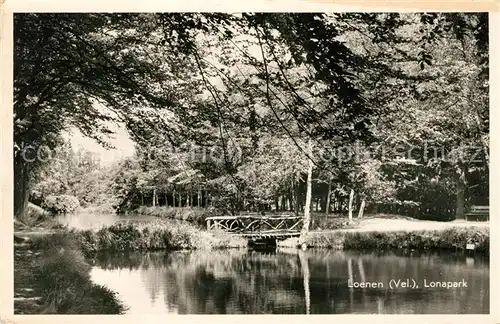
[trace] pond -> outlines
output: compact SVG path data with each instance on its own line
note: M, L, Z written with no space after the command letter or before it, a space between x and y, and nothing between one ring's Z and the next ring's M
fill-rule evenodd
M359 313L382 314L431 314L448 313L489 314L489 260L479 255L422 253L410 252L364 253L345 251L321 250L300 251L283 249L271 252L245 250L103 254L96 256L90 276L95 283L104 285L117 292L120 299L129 307L128 314L145 314L153 313L172 314L346 314ZM432 287L442 282L451 282L451 287ZM359 288L365 282L372 288Z

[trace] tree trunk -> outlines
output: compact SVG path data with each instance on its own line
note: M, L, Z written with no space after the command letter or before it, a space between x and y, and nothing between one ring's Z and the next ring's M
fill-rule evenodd
M202 190L198 189L197 198L197 206L200 207L201 207L202 202L200 201L202 200L201 191Z
M156 189L157 188L153 189L153 193L152 204L154 208L156 205Z
M456 219L465 219L465 191L466 181L465 172L464 168L460 167L458 171L457 180L456 204Z
M358 216L358 217L360 220L363 216L365 205L365 198L362 198L361 205L359 209Z
M312 151L312 142L309 138L309 147L308 152L309 156L308 165L307 178L306 197L304 213L304 218L302 232L301 237L309 231L310 224L311 220L311 211L312 189L312 174L313 170Z
M165 207L168 207L168 191L166 187L165 189L165 195L164 193L165 201Z
M295 201L294 199L295 207L295 212L296 216L298 216L300 208L299 209L300 204L299 197L299 190L300 178L297 184L296 182L294 185L295 189Z
M173 193L172 197L173 195L173 207L176 207L176 191L174 188Z
M328 190L326 200L325 214L325 218L328 218L330 209L331 198L332 180L333 179L330 179L328 185Z
M354 191L355 190L351 189L349 199L348 213L349 221L350 222L352 221L353 207Z
M28 204L30 191L29 184L29 170L28 166L22 159L20 153L19 156L14 159L14 215L17 220L22 221L24 220Z

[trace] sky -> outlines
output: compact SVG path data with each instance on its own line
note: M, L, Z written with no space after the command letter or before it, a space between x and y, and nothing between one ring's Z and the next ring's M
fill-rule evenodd
M123 126L118 126L114 127L109 127L116 133L110 136L109 142L115 149L106 149L94 140L85 136L79 132L76 128L71 130L71 132L68 136L74 150L81 148L94 153L101 157L101 164L104 166L109 165L121 158L132 156L134 152L134 143L130 138L127 132Z

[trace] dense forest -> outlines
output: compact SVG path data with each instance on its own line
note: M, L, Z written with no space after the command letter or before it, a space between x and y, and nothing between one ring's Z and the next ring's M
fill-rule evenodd
M220 13L74 14L15 14L14 115L14 216L22 221L29 201L49 208L59 196L77 197L69 202L83 207L107 206L117 212L130 212L140 206L209 207L230 215L245 211L295 212L309 219L311 211L362 216L366 212L386 212L439 220L462 218L469 204L488 204L489 170L488 13L259 13L225 14ZM135 155L105 166L91 152L73 149L62 133L73 128L107 146L112 124L124 125L135 144Z

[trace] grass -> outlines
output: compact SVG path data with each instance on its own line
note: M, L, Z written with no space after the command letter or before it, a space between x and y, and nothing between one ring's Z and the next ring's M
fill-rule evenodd
M142 251L165 250L194 249L198 250L247 247L246 239L230 235L224 232L209 232L201 230L188 223L169 220L158 220L154 222L128 221L101 228L97 231L87 230L70 230L65 228L55 233L33 236L27 241L15 244L15 288L18 299L15 304L15 314L122 314L126 309L116 297L115 293L103 286L92 284L89 273L91 268L85 259L100 252L111 251Z
M15 245L14 278L16 294L19 298L14 302L15 314L123 314L126 308L117 298L115 293L103 286L94 284L90 278L90 266L86 261L77 243L64 233L58 233L33 238L27 245ZM30 292L29 297L23 292Z
M246 247L248 242L243 238L234 236L224 232L209 232L201 230L190 224L183 222L177 222L170 220L158 220L154 222L132 221L122 222L104 227L97 231L88 230L82 231L73 230L68 232L68 235L73 235L75 239L80 245L83 251L88 254L103 251L143 251L166 250L199 249L213 249Z
M447 250L462 251L466 250L467 243L474 243L476 252L489 253L489 228L485 227L457 227L440 230L402 231L351 231L351 230L324 232L311 232L306 235L304 239L308 247L317 248L329 248L363 250L413 249L418 250ZM297 241L291 240L281 242L280 246L293 246Z

